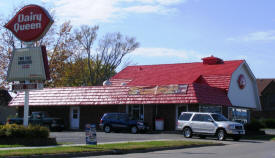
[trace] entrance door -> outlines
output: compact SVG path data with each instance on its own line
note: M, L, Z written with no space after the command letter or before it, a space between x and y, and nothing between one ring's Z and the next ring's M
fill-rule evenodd
M79 129L79 123L80 109L79 107L71 107L70 110L70 128L73 129Z

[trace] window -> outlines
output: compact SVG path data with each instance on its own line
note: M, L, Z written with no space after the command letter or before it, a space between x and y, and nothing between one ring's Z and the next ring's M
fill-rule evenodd
M183 113L183 114L179 116L179 120L188 121L189 121L192 115L192 114L187 113Z
M128 115L127 115L121 114L123 115L118 115L118 119L123 121L127 121L128 119Z
M213 119L207 114L203 114L200 116L200 120L205 122L209 122Z
M213 114L211 115L215 121L227 121L229 120L222 115L218 114Z
M220 113L221 114L222 113L222 109L221 106L211 106L203 105L201 106L200 107L200 112L205 112L216 113Z
M192 120L193 121L200 121L200 114L195 114L195 115Z
M131 118L137 120L144 120L144 106L142 105L129 105L128 108L128 113Z
M76 119L78 118L78 110L77 109L73 109L73 118Z
M247 123L248 121L248 111L246 109L234 108L229 108L228 111L228 116L230 117L228 117L230 120L242 123Z

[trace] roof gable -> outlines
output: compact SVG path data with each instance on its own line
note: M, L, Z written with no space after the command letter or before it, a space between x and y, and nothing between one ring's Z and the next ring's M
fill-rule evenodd
M264 95L269 93L273 93L275 88L275 81L273 80L262 90L261 95Z
M261 95L264 90L271 82L271 81L275 81L275 79L258 79L256 80L258 89L258 94Z

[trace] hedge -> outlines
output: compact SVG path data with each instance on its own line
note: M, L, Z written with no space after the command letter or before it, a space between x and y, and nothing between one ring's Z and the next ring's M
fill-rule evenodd
M0 125L0 144L7 144L5 145L15 144L35 146L48 145L56 145L57 143L55 138L49 138L49 129L46 127L34 125L30 125L26 127L22 125L12 124L7 124L5 125Z
M22 125L12 124L8 124L4 125L0 125L0 137L20 137L37 138L48 138L49 136L49 129L45 127L34 125L30 125L26 127Z

